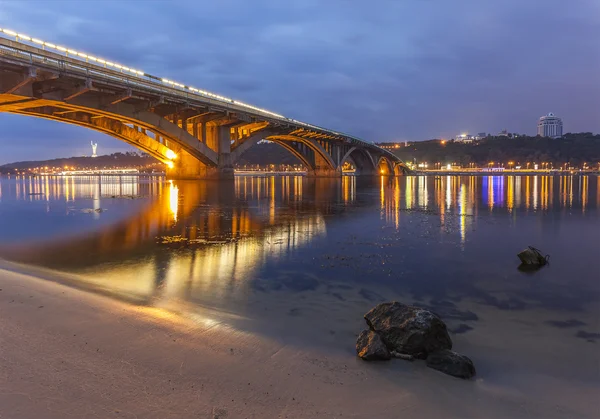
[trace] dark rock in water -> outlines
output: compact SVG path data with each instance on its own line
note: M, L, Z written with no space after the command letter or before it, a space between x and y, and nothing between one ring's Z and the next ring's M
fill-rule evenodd
M517 255L520 260L522 265L527 266L535 267L536 266L543 266L548 263L549 255L545 256L537 249L531 246L528 247L528 248L522 251Z
M468 379L476 375L476 371L472 361L467 357L458 353L448 350L443 350L435 352L429 354L426 361L428 367L435 369L458 378Z
M356 345L357 355L364 360L387 360L391 359L391 355L389 351L378 334L370 330L363 330L358 338Z
M393 350L400 353L412 355L420 358L432 352L452 348L452 342L444 322L436 315L428 310L403 304L398 302L380 303L367 313L364 317L369 327L379 335L389 350Z

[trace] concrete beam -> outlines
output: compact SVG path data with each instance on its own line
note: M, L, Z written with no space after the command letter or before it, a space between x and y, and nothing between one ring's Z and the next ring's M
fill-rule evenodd
M98 90L93 87L92 82L90 79L86 79L85 84L82 86L73 91L69 92L67 92L65 97L64 98L65 102L73 99L83 94L93 90Z
M13 73L3 74L1 78L0 87L1 92L7 94L12 94L17 92L18 90L34 81L37 76L37 69L33 68L28 68L26 72L22 73Z
M112 105L116 104L131 98L132 96L132 91L131 89L127 89L124 93L115 97L110 103Z
M196 122L204 124L223 119L228 117L223 113L208 112L204 112L204 113L199 114L190 118L188 118L188 120L193 118L194 122Z

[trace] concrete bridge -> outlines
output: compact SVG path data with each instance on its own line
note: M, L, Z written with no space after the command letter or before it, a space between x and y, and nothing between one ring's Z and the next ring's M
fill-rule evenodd
M104 59L0 28L0 111L48 119L86 127L112 136L136 147L166 164L169 178L233 178L233 167L244 151L264 139L277 143L293 154L306 166L309 176L326 177L340 176L345 163L353 164L358 174L369 175L377 174L398 175L408 171L406 165L392 153L366 141L338 132L291 119L279 114L170 80L157 77Z

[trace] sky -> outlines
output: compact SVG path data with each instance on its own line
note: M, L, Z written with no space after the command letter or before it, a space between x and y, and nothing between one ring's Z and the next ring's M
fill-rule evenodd
M565 132L600 131L600 0L307 0L77 1L52 1L0 0L0 26L185 84L231 97L310 123L345 132L373 142L452 138L459 133L498 132L502 129L535 136L537 119L550 111L563 118ZM14 161L91 154L90 140L99 142L98 154L131 149L122 142L84 128L29 117L0 113L0 164Z

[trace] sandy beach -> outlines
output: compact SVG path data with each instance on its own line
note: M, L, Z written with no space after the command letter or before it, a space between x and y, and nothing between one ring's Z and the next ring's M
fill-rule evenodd
M597 418L599 388L594 382L559 380L553 377L523 372L522 376L489 379L485 358L475 353L472 358L479 367L478 379L470 381L458 380L425 367L424 363L397 361L367 364L346 351L335 352L304 348L229 326L226 314L208 310L189 316L158 308L130 304L87 292L59 283L61 277L55 276L48 280L20 272L14 266L0 272L0 418L79 418L83 417L158 418L460 418L565 418ZM589 366L592 380L598 368L598 363ZM522 384L514 387L515 380Z

